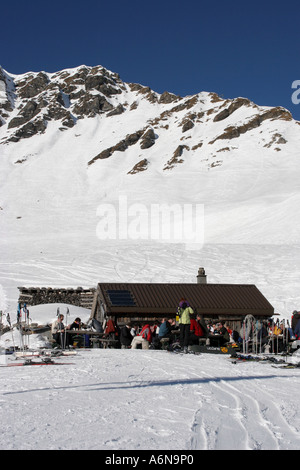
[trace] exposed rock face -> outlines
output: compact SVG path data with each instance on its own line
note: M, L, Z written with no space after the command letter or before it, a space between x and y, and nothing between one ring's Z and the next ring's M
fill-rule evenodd
M249 106L251 102L247 99L242 98L238 98L233 101L227 108L223 110L214 117L213 121L216 122L223 120L230 116L232 113L238 109L243 106Z
M164 168L164 170L169 170L179 163L183 163L184 159L180 158L182 156L184 149L189 150L189 147L185 145L179 145L175 151L174 152L173 156L167 163Z
M40 93L45 90L49 82L47 75L41 72L36 75L36 76L32 75L27 78L20 81L15 81L17 95L18 94L22 99L27 98L32 98L36 96Z
M280 107L276 107L261 114L258 114L252 118L244 124L239 126L230 126L225 129L224 133L215 138L210 144L216 143L215 142L220 139L231 139L238 138L240 135L245 133L260 126L264 121L270 119L270 120L279 119L288 121L293 119L291 115L286 109Z
M155 134L153 129L151 128L146 131L141 140L140 147L142 149L146 149L152 147L155 143Z
M147 159L145 158L137 163L128 173L129 174L134 174L147 170L147 168L149 163Z
M29 138L33 136L34 135L42 133L46 130L46 123L43 119L38 119L34 121L30 121L23 126L18 129L15 133L10 139L10 141L14 142L18 142L20 139L25 138Z
M9 129L12 128L21 126L33 118L40 112L41 108L36 102L30 100L25 104L24 108L22 108L17 117L14 118L9 122L8 127Z
M89 117L93 117L103 112L112 110L113 106L106 100L104 96L98 95L86 94L79 98L78 102L74 105L73 109L73 113L79 118Z
M118 151L123 152L130 146L133 145L140 139L144 132L145 131L142 130L138 131L133 134L127 135L126 138L117 143L116 145L104 150L99 154L87 163L89 166L99 159L105 159L111 156L114 152Z
M5 124L6 119L9 117L9 113L13 111L12 97L10 95L8 84L8 83L13 81L8 77L8 76L2 69L0 66L0 127Z
M123 82L118 75L100 66L94 67L81 66L51 74L44 72L32 73L16 76L11 75L0 68L0 145L16 143L40 134L46 134L54 129L59 139L63 130L73 138L81 135L81 130L77 133L68 131L73 128L89 128L90 121L92 130L91 145L85 156L88 167L107 159L119 152L129 156L131 170L127 174L136 174L154 167L151 159L161 155L161 170L170 170L192 158L208 169L221 165L223 161L215 159L219 152L230 154L239 150L238 142L247 134L246 139L255 137L256 143L267 151L281 151L282 145L287 143L289 133L281 130L293 120L291 114L286 109L279 107L271 108L259 107L245 98L238 98L231 100L224 100L215 93L200 93L196 95L183 97L166 91L160 95L147 86ZM14 161L21 163L27 161L27 156L21 153ZM230 143L233 139L237 143L234 147Z
M125 86L116 74L111 73L102 67L82 67L77 69L50 74L44 72L36 73L28 73L13 79L0 68L0 107L0 126L7 124L7 130L18 129L7 136L7 141L15 142L46 130L48 121L60 121L62 125L61 129L73 127L78 119L82 119L86 117L93 117L106 112L111 116L123 113L125 109L121 102L115 106L108 99L121 94ZM7 85L8 79L12 82L10 86L10 98L7 92ZM38 117L37 121L33 120Z

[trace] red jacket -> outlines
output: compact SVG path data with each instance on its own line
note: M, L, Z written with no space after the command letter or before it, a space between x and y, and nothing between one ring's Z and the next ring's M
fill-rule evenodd
M152 333L149 324L146 324L142 329L139 335L140 336L141 336L146 340L150 342L152 341Z
M191 318L190 331L193 331L196 336L200 337L204 336L204 332L200 324L196 320Z

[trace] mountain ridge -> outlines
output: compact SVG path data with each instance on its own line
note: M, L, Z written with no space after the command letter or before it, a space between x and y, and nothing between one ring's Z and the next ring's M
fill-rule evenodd
M82 224L77 221L84 218L91 233L96 227L96 209L101 202L112 202L117 204L119 195L127 195L130 202L138 201L147 205L154 203L204 204L206 209L207 238L212 241L251 242L258 239L276 243L284 240L297 241L298 220L294 210L300 199L298 160L298 150L300 142L300 123L294 120L290 112L282 107L261 107L246 98L224 99L212 92L201 92L183 97L167 92L160 94L143 85L123 82L119 75L100 66L82 66L52 73L36 72L13 75L0 68L0 142L1 168L0 213L7 233L15 233L22 228L23 233L43 234L43 227L38 226L38 220L50 221L56 232L65 233L64 222L68 221L67 230L81 232ZM30 191L25 191L20 181L27 185L30 181ZM284 232L276 230L276 217L280 217L277 224ZM291 215L288 210L288 201L292 201Z

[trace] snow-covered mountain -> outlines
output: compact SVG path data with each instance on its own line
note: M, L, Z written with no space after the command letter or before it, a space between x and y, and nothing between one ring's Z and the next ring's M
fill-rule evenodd
M141 203L148 206L155 203L202 204L204 208L204 246L237 245L296 245L299 237L300 170L299 159L300 126L287 109L258 106L246 98L224 99L212 92L203 92L192 96L180 97L168 92L160 94L143 85L123 82L120 77L101 66L93 67L81 66L55 73L31 72L21 75L13 75L0 68L0 202L2 265L1 277L4 287L30 283L40 285L41 279L53 284L91 284L105 277L141 280L158 279L164 269L163 279L193 279L205 253L177 252L171 272L170 261L177 247L173 245L154 260L154 250L141 253L129 240L125 251L120 249L122 243L106 244L97 237L98 207L106 203L118 205L119 196L126 196L128 204ZM219 259L218 272L224 278L226 262ZM188 265L178 272L178 265L185 256L189 259ZM122 257L127 268L121 272ZM138 264L130 270L129 260ZM15 298L15 294L7 294L10 299ZM108 256L107 246L113 247Z

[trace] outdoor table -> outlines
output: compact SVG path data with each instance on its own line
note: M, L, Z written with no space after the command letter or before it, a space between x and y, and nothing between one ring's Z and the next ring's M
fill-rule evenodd
M71 329L65 329L66 333L69 334L82 337L84 346L86 346L85 340L84 336L87 335L91 338L89 339L96 338L100 338L105 334L92 330L79 329L75 329L69 330Z
M74 329L70 330L71 329L66 329L67 334L75 334L82 335L82 334L86 335L90 335L103 336L104 333L101 333L94 330Z
M223 335L219 334L209 334L208 337L210 341L211 346L212 344L212 342L217 342L217 346L219 347L223 345L224 342L223 339L224 338Z

